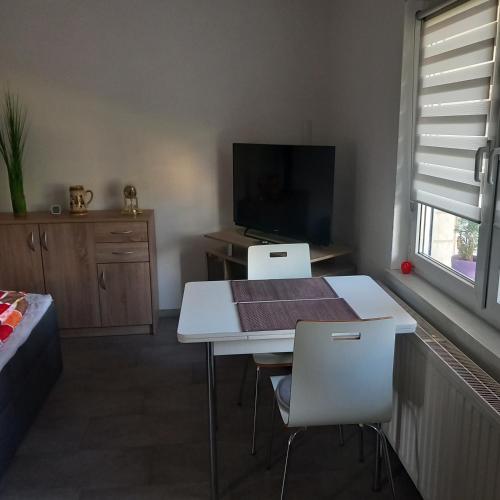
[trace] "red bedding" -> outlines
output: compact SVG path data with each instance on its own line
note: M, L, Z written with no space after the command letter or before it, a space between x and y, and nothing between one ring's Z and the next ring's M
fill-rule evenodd
M21 320L27 309L28 305L26 298L26 294L23 292L7 291L0 291L0 343L5 342L12 333Z

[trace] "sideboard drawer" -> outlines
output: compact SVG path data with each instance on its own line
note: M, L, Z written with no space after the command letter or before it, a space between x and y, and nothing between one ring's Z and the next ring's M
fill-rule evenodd
M129 262L149 262L149 250L148 243L144 242L139 242L135 243L96 243L96 263Z
M124 221L122 222L96 223L95 225L95 239L96 243L144 242L148 242L147 223L143 222L138 222Z

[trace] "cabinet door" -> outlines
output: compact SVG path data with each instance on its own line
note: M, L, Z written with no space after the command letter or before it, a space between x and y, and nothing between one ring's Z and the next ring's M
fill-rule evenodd
M0 225L0 289L23 291L37 293L44 293L45 291L39 235L38 224L16 224L14 225Z
M150 278L149 263L143 262L139 263L111 263L98 265L100 306L102 326L118 326L151 324L152 320Z
M92 223L74 222L76 223L62 223L44 224L40 226L43 262L45 274L45 280L47 292L53 295L58 313L60 328L99 327L100 321L95 256L95 248Z

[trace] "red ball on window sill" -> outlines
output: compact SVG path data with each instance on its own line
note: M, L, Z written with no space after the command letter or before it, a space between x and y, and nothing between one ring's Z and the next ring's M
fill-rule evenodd
M410 274L412 270L413 266L411 262L409 261L403 261L401 265L401 270L403 274Z

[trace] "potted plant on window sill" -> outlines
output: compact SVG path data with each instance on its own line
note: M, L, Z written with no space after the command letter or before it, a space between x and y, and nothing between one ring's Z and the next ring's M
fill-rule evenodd
M477 223L458 217L456 226L457 236L457 246L458 254L452 256L451 260L452 268L472 280L475 280L476 268L476 255L479 236L479 227Z
M24 110L17 97L14 97L10 92L6 92L5 96L4 105L1 111L0 120L0 153L7 168L13 212L15 216L25 216L27 212L23 183L23 174L22 169L24 149L26 137L26 111Z

